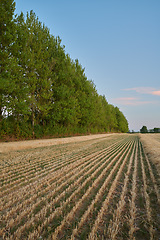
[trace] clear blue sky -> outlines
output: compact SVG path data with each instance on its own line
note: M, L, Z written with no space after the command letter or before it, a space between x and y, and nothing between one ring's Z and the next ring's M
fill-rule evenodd
M60 36L66 51L74 61L77 57L84 68L87 78L95 83L98 93L106 96L107 101L112 104L119 107L129 121L129 126L130 130L139 130L144 124L149 128L160 127L160 0L98 0L44 0L30 0L24 1L20 0L16 0L16 13L18 14L22 11L25 15L27 11L33 10L39 18L39 20L43 23L50 29L50 33L55 36Z

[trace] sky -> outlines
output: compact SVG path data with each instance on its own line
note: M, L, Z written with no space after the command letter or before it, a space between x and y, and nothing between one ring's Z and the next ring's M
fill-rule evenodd
M62 40L62 45L65 45L65 50L73 60L78 59L83 68L85 68L85 73L88 80L92 80L96 87L98 94L105 95L107 101L120 109L128 120L130 130L138 131L144 124L149 129L156 127L160 127L160 0L98 0L30 0L24 1L20 0L15 0L16 6L15 14L20 14L21 10L25 14L32 9L41 22L50 29L50 33L55 36L59 36Z

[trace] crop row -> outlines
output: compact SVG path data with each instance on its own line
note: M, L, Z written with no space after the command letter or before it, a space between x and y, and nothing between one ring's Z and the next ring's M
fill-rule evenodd
M1 187L1 194L0 205L2 209L0 227L0 236L4 239L93 239L156 239L159 235L159 200L158 177L155 167L145 153L141 143L136 135L117 135L110 138L100 138L102 139L76 144L68 144L61 146L29 151L19 152L10 166L6 166L3 170L3 183ZM13 173L11 168L14 166ZM17 179L14 178L17 173ZM39 150L41 154L37 154ZM43 168L39 167L43 164Z

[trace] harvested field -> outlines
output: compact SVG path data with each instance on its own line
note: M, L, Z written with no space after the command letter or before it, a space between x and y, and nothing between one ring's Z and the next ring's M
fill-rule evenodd
M105 137L108 137L115 134L113 133L111 134L101 134L82 136L71 137L61 138L48 139L38 140L34 140L11 142L4 142L0 143L0 153L5 152L20 150L26 149L43 147L47 146L60 145L58 144L72 143L84 141L94 139Z
M83 139L81 141L66 143L38 148L31 148L20 150L0 153L0 169L1 173L0 198L1 217L0 222L0 239L65 239L113 239L160 239L160 233L159 176L156 168L150 157L147 157L138 135L115 134L113 135L102 135L97 138Z
M157 134L140 134L140 138L143 144L145 151L149 156L155 164L159 172L160 175L160 133L155 133Z

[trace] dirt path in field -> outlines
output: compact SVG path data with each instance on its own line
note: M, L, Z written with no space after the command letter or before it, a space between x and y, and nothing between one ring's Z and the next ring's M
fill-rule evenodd
M100 138L107 137L111 135L113 135L113 133L111 134L97 134L84 136L80 136L63 138L48 139L38 140L33 140L21 141L0 143L0 153L12 151L21 150L25 149L42 147L54 145L69 143L84 141Z
M145 149L145 151L156 165L159 172L160 174L160 134L139 134L140 138L141 141Z

